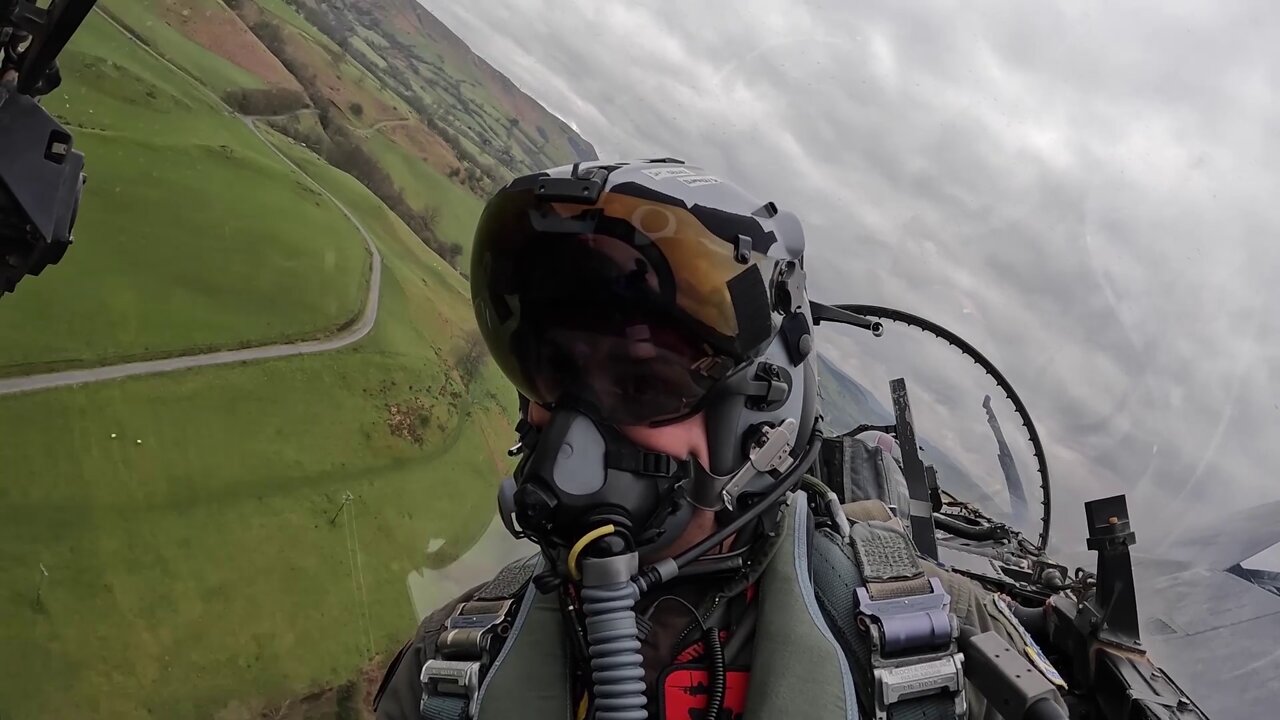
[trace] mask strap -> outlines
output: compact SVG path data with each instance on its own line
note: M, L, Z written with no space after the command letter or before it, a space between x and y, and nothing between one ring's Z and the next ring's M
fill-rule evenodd
M693 475L692 460L677 460L674 456L645 450L630 442L618 444L610 444L606 450L606 467L630 473L667 478L682 479Z

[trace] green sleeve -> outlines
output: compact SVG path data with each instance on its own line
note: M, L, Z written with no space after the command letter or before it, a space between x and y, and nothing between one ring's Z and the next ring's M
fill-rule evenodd
M1023 642L1017 630L1009 625L1010 621L995 607L995 596L976 582L968 578L939 568L927 562L921 562L922 568L928 575L939 578L952 600L952 610L961 624L977 629L980 633L994 631L1007 641L1012 648L1020 648ZM969 720L1002 720L1001 715L992 708L988 708L985 700L969 682L966 693L969 710ZM1059 699L1059 704L1066 710L1065 703Z

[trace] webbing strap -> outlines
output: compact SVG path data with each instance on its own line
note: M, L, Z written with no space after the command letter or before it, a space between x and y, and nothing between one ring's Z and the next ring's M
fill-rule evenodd
M812 544L812 564L815 595L841 645L845 648L858 681L859 700L868 718L876 718L876 678L870 638L858 625L859 612L855 596L858 588L876 588L887 594L902 592L908 597L930 592L931 586L926 577L892 580L870 583L862 567L864 563L881 578L907 574L908 566L919 572L919 565L913 553L907 561L901 557L898 542L884 536L894 535L909 543L905 537L879 523L859 523L850 528L857 534L851 543L846 543L835 533L828 529L818 530ZM957 720L956 694L952 693L937 693L921 697L904 699L888 705L883 716L887 720ZM874 536L882 536L881 543L863 541Z
M843 504L842 509L848 518L860 522L878 521L883 522L890 522L894 517L886 504L877 500L864 500Z
M541 555L535 554L526 558L511 563L505 566L486 584L473 596L475 600L513 599L522 589L532 577L538 565Z
M420 714L423 720L469 720L472 709L470 704L477 695L480 683L487 673L493 647L493 629L503 627L512 602L526 586L538 567L540 556L534 555L506 566L467 601L459 604L450 618L448 628L437 637L434 658L427 661L422 670L423 693L420 703ZM447 686L451 690L441 690L440 685Z
M955 707L949 695L936 694L929 696L902 701L889 707L887 716L889 720L956 720Z
M886 523L862 522L851 526L851 541L857 563L864 579L868 593L873 600L893 599L928 594L932 589L917 560L914 547L905 535Z
M688 477L690 473L690 463L678 461L669 455L628 447L610 448L606 451L606 467L627 472L665 477Z
M463 697L440 695L428 695L424 693L421 700L420 711L423 720L465 720L468 716L469 709L467 699Z

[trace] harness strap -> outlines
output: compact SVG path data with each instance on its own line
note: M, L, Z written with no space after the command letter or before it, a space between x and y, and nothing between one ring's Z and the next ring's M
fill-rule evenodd
M428 660L423 667L419 678L424 687L419 709L422 720L469 720L475 717L480 685L509 631L516 598L524 591L538 566L539 556L535 555L505 566L468 601L457 605L436 640L436 657Z
M633 473L681 479L691 476L691 463L687 461L678 461L670 455L648 451L628 446L606 449L606 467Z
M967 711L962 658L955 645L956 622L950 611L950 599L939 582L924 575L910 539L899 526L879 520L865 520L852 525L848 543L829 528L817 531L813 545L814 590L820 604L851 660L858 678L861 705L874 720L952 720L965 717ZM859 517L889 517L888 509L863 508Z
M420 707L421 717L425 720L458 720L469 716L469 704L467 698L441 695L428 696L424 693Z
M893 521L894 517L887 505L883 502L874 500L862 500L843 504L842 508L848 519L860 522L874 521L887 522Z
M905 534L901 534L886 523L858 522L851 527L850 542L870 599L875 600L898 599L931 593L931 586L916 558L915 549Z
M532 577L537 568L540 556L535 554L504 566L496 575L477 592L473 599L478 600L513 599L520 594Z

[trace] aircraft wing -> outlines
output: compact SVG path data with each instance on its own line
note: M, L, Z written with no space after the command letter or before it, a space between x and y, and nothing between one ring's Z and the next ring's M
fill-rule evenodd
M1214 720L1274 716L1280 701L1280 596L1224 570L1194 566L1193 562L1138 555L1132 556L1142 641L1154 661ZM1054 557L1070 567L1093 567L1095 560L1091 552L1056 553Z
M1134 552L1133 561L1143 640L1154 658L1212 718L1272 717L1280 700L1280 596L1266 589L1266 583L1251 582L1239 563L1280 542L1280 525L1274 521L1280 511L1280 502L1271 502L1217 518L1194 521L1159 549L1164 558L1145 557Z
M1226 572L1210 569L1191 569L1168 575L1135 557L1135 580L1142 623L1142 638L1156 662L1167 671L1183 689L1211 718L1238 718L1271 716L1280 700L1280 597L1246 580Z
M1195 567L1226 570L1264 551L1280 542L1280 501L1274 501L1233 512L1225 517L1215 515L1209 518L1187 519L1184 530L1176 531L1160 548L1159 555L1185 561Z

